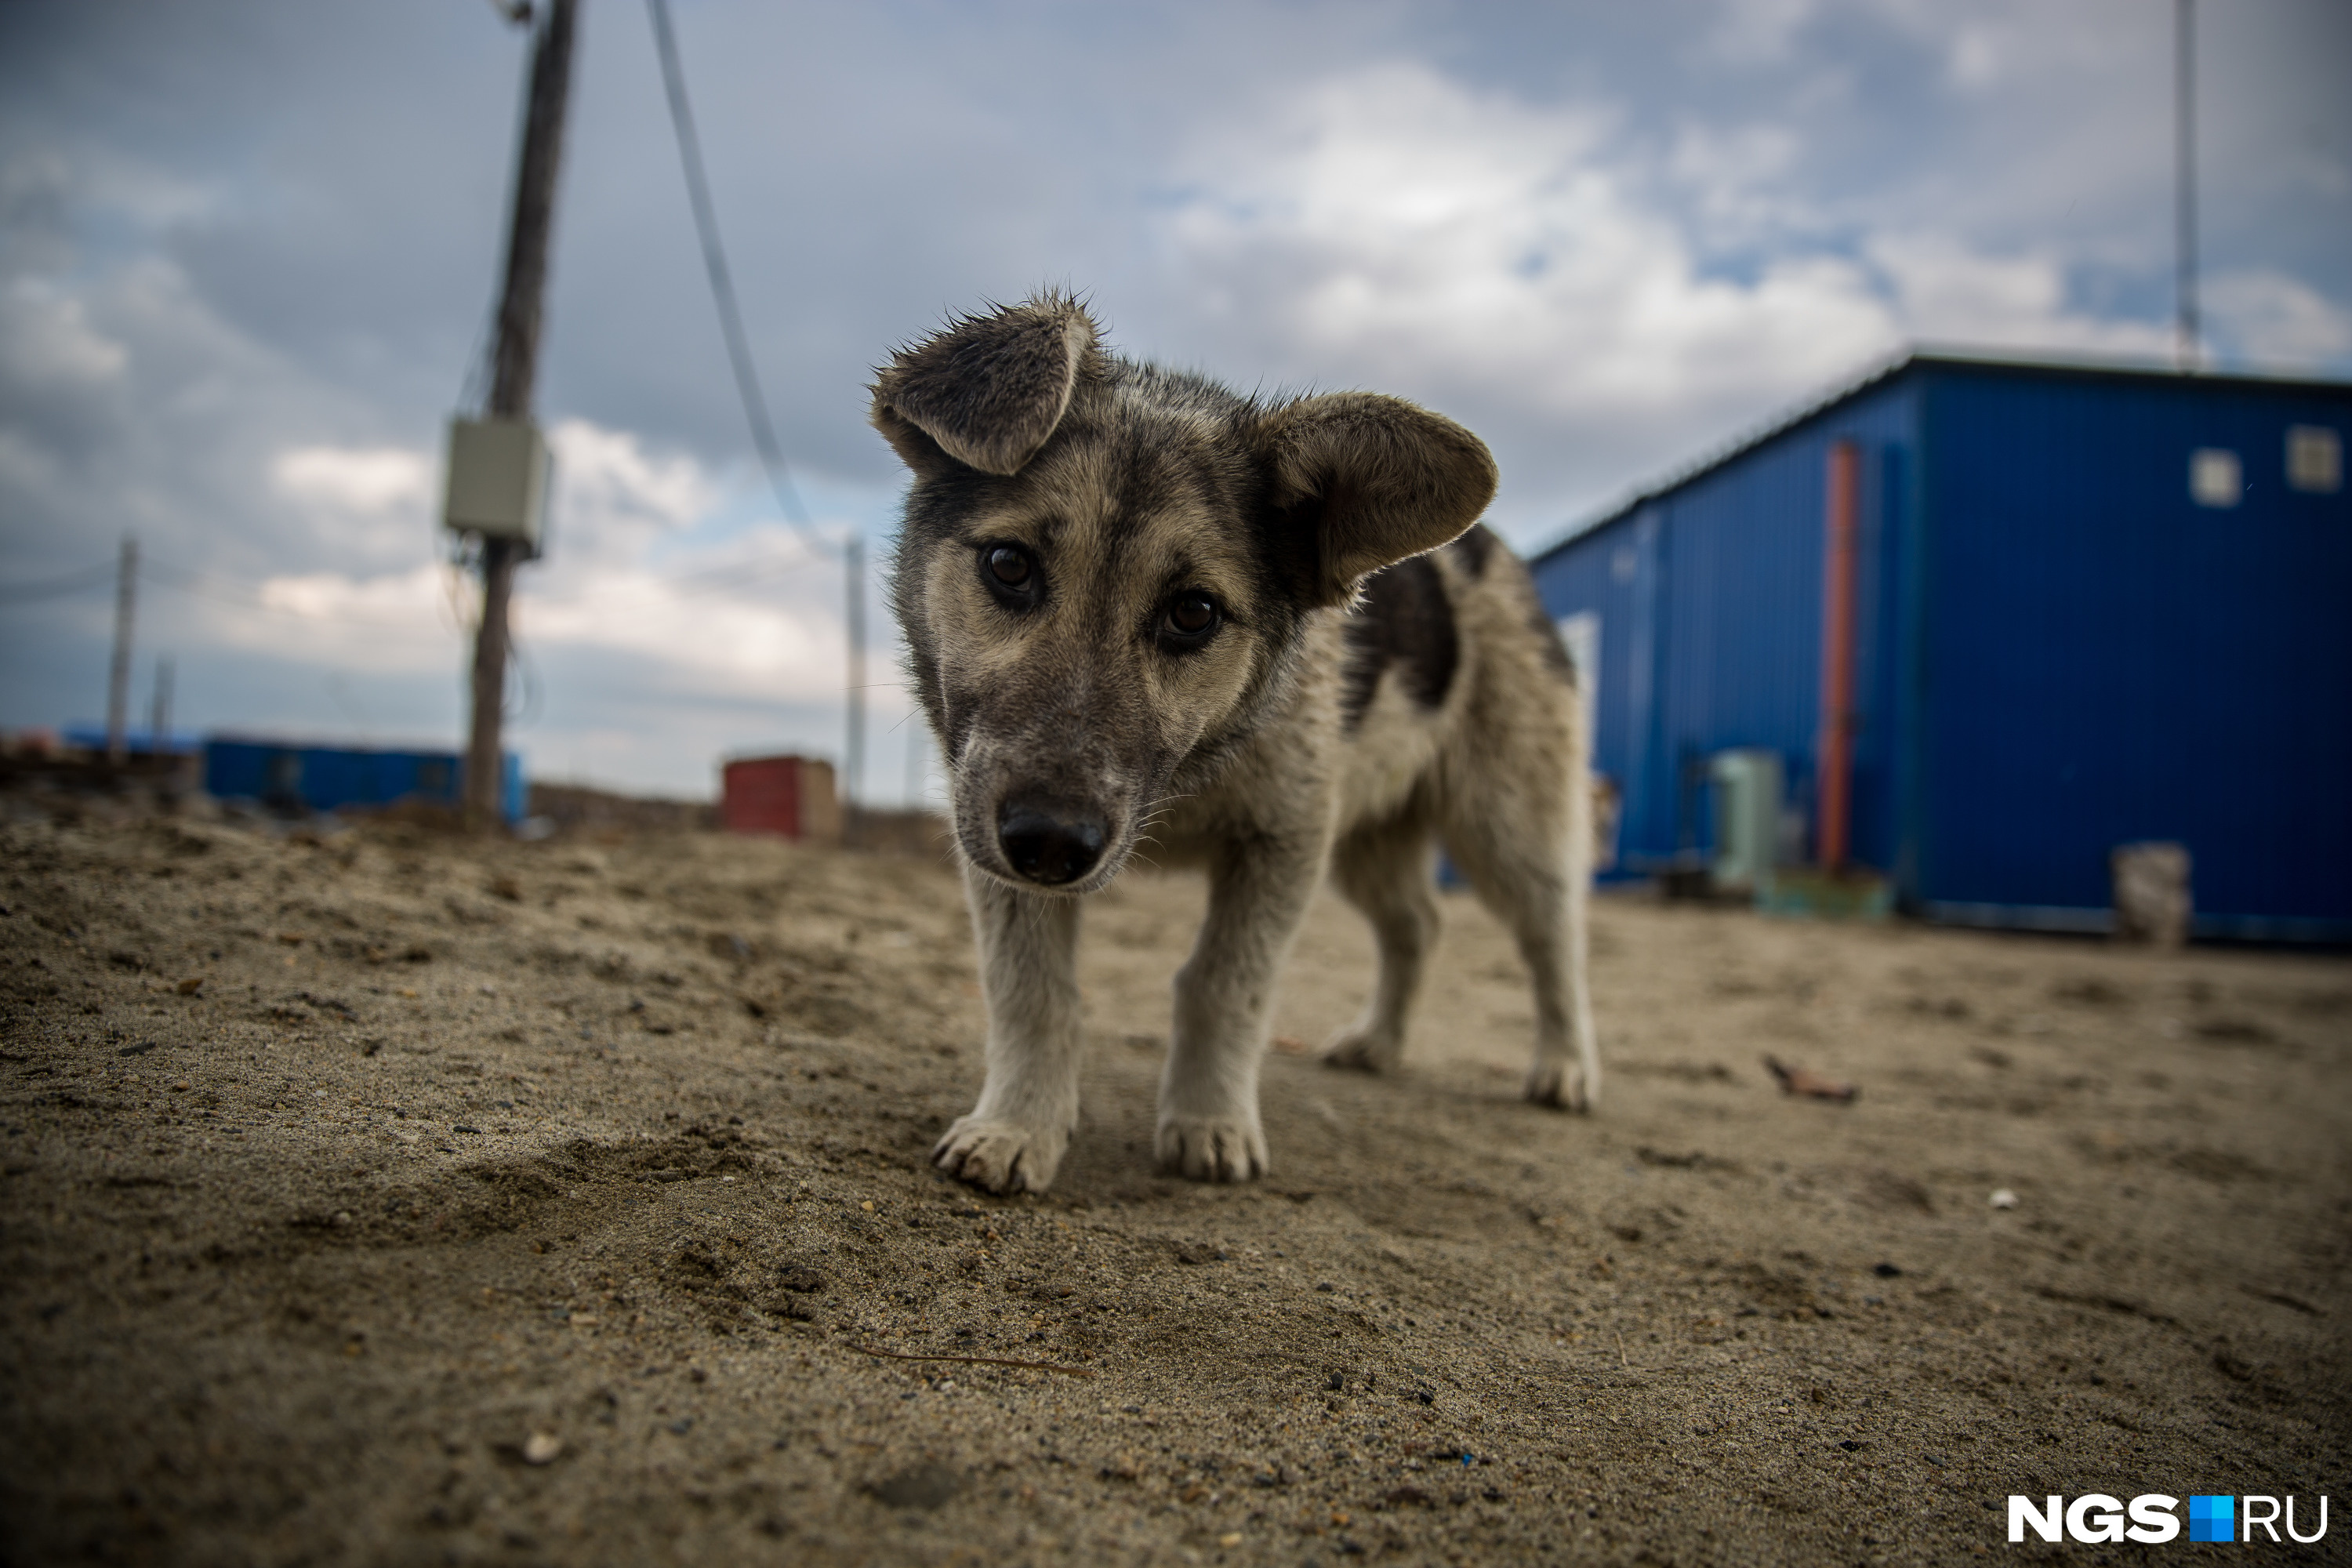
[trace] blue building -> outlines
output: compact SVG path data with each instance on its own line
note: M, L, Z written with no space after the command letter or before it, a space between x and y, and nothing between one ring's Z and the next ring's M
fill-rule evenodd
M1852 861L1883 872L1905 910L1957 923L2099 931L2108 923L2110 850L2130 841L2177 840L2192 854L2197 934L2268 940L2352 941L2352 503L2343 475L2352 384L2000 362L1921 353L1906 358L1622 506L1534 560L1539 592L1596 673L1595 764L1621 792L1618 875L1701 862L1715 851L1710 759L1748 748L1779 757L1790 809L1783 858L1813 859L1837 818ZM1823 757L1844 780L1841 812Z
M215 736L205 746L205 790L218 798L254 800L276 810L305 813L377 808L411 801L457 807L462 804L463 757L454 752L306 745L288 742ZM504 752L500 795L501 814L509 824L521 820L525 807L525 783L520 756Z

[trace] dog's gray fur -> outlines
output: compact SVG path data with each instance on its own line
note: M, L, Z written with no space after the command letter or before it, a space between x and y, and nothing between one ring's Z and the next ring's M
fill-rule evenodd
M1247 1180L1268 1168L1256 1082L1277 975L1314 888L1328 869L1376 930L1380 980L1365 1016L1323 1047L1328 1063L1377 1071L1394 1068L1438 916L1430 871L1438 839L1487 905L1512 927L1532 974L1538 1031L1526 1094L1540 1103L1591 1108L1601 1082L1584 974L1591 805L1573 671L1521 565L1477 521L1496 478L1486 447L1460 426L1399 399L1350 392L1267 403L1108 353L1080 302L1051 293L950 326L898 353L877 375L871 418L913 473L891 589L919 697L945 759L990 1017L984 1088L933 1152L939 1165L993 1192L1047 1187L1076 1127L1081 1038L1075 955L1081 896L1107 885L1147 839L1154 860L1206 868L1209 915L1175 984L1172 1038L1160 1089L1157 1143L1160 1162L1197 1179Z

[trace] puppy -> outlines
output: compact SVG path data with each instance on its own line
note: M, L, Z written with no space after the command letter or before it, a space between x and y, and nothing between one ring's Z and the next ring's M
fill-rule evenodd
M1053 1180L1077 1121L1081 1031L1075 954L1083 897L1108 884L1147 839L1156 863L1199 865L1210 881L1209 913L1175 982L1172 1036L1160 1089L1156 1149L1162 1164L1198 1180L1244 1181L1268 1169L1256 1082L1277 976L1305 910L1326 868L1377 932L1380 977L1365 1015L1323 1047L1328 1064L1381 1072L1394 1068L1439 915L1431 876L1436 842L1513 932L1531 973L1538 1024L1528 1098L1582 1110L1595 1104L1601 1075L1585 982L1591 806L1574 671L1521 563L1477 521L1497 482L1488 450L1461 426L1396 398L1350 392L1268 402L1109 353L1082 304L1050 293L950 327L894 356L874 383L871 420L912 472L890 589L915 684L945 761L990 1019L981 1098L936 1145L938 1165L989 1191L1044 1191Z

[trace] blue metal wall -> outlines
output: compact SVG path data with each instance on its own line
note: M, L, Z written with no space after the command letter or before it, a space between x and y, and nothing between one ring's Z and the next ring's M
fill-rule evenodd
M2242 380L2099 376L1943 365L1929 374L1929 536L1921 649L1925 700L1919 893L1932 912L1953 918L2096 926L2109 900L2106 853L2114 844L2154 837L2189 846L2201 931L2254 936L2352 936L2352 494L2299 493L2284 480L2288 426L2323 425L2352 437L2352 391L2273 386ZM2246 490L2232 508L2197 505L2189 488L2191 452L2206 447L2237 453Z
M2200 931L2246 936L2352 940L2352 813L2340 805L2352 769L2352 493L2298 493L2284 479L2286 426L2316 424L2352 437L2352 387L2008 365L1921 357L1639 502L1532 563L1552 615L1598 614L1602 632L1595 763L1622 790L1621 875L1712 850L1704 760L1735 746L1776 750L1810 825L1818 710L1825 460L1832 442L1853 439L1863 454L1852 834L1856 858L1890 873L1906 907L1945 920L2097 929L2106 918L2109 849L2136 838L2176 838L2190 847ZM2200 507L2189 495L2190 452L2203 447L2237 452L2247 489L2235 508Z
M1857 595L1855 701L1864 720L1854 743L1854 853L1872 864L1891 865L1897 839L1900 691L1896 613L1902 541L1916 484L1916 390L1900 381L1882 384L1807 420L1541 557L1533 564L1539 591L1555 618L1588 611L1601 616L1602 646L1594 760L1621 790L1620 868L1629 876L1714 847L1705 763L1717 751L1767 748L1781 754L1791 800L1809 820L1819 705L1826 458L1834 441L1855 440L1863 458Z
M455 753L304 746L278 742L214 738L205 747L205 789L219 798L257 800L279 809L326 812L352 806L379 807L411 799L456 807L462 802L463 759ZM525 784L520 755L510 752L503 755L500 810L509 822L520 821L525 807Z

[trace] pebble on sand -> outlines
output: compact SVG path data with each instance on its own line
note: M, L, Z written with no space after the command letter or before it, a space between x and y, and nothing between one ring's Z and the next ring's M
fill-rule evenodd
M522 1445L521 1455L526 1463L535 1466L543 1466L551 1462L562 1453L564 1446L562 1438L555 1434L544 1431L538 1431L530 1434Z
M1991 1207L1998 1209L2013 1209L2019 1206L2020 1201L2018 1194L2010 1189L2002 1188L1995 1191L1991 1194L1989 1201Z

